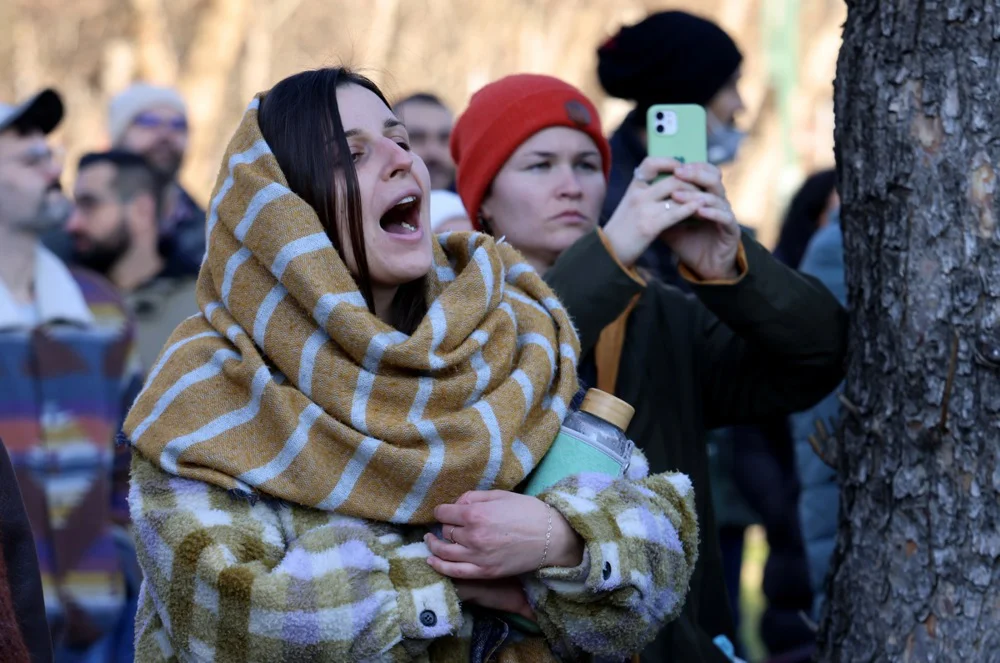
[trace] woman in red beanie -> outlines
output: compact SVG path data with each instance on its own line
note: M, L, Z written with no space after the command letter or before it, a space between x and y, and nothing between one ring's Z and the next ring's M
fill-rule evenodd
M654 473L677 469L693 478L701 534L700 557L682 615L664 629L644 655L648 661L721 662L728 659L712 640L721 635L734 639L710 497L705 430L800 410L814 404L840 382L846 343L847 313L821 284L786 267L740 230L726 197L718 168L707 164L680 164L668 159L646 158L636 169L630 186L602 232L596 226L605 199L610 159L596 109L582 93L562 81L546 76L516 75L494 82L476 93L453 131L451 148L457 167L457 189L478 228L512 243L549 282L577 325L582 347L581 378L635 406L636 412L628 433L645 451ZM657 240L667 244L680 261L679 270L701 302L690 299L674 287L648 281L633 267L641 254Z

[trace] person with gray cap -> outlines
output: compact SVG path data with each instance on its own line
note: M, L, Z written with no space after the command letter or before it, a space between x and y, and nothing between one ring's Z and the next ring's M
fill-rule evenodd
M744 134L735 127L735 117L745 108L738 90L742 55L732 38L712 21L680 11L664 11L649 16L637 24L625 27L598 48L598 77L603 88L610 96L634 102L635 106L611 137L612 167L602 218L610 219L632 181L635 169L647 155L646 138L646 113L653 104L696 104L707 108L708 156L711 163L721 165L734 160ZM673 256L664 243L656 242L644 255L638 264L663 281L689 291L686 282L679 276Z
M171 276L197 275L205 252L205 212L184 189L178 181L178 175L188 145L189 129L186 104L178 91L172 88L137 82L114 97L110 104L108 116L109 134L113 148L142 155L161 179L163 188L161 196L162 206L160 221L161 252L167 260L166 273Z
M40 235L67 216L68 207L56 189L62 166L46 139L63 118L63 102L54 90L45 90L18 106L0 104L0 374L0 431L23 496L37 550L46 614L56 660L60 663L117 663L131 660L133 623L138 584L138 567L129 535L127 506L129 449L114 446L115 434L142 383L134 342L134 329L123 303L111 284L92 272L68 267L42 245Z

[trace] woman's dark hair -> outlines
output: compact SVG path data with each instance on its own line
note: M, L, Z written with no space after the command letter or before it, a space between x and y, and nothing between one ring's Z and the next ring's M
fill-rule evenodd
M391 109L385 96L371 80L345 68L325 68L292 75L276 84L260 103L258 122L263 137L274 154L291 190L314 209L334 247L346 265L345 242L349 242L358 270L356 282L370 309L374 314L374 301L365 245L361 198L358 181L337 102L337 89L347 85L357 85L370 91ZM425 282L422 278L399 287L392 304L390 324L408 335L414 331L426 313ZM345 217L348 237L340 237L338 219Z
M808 177L792 199L782 225L778 242L774 252L775 257L794 269L798 268L810 240L818 228L819 221L829 202L830 197L836 188L836 173L833 169L820 171Z

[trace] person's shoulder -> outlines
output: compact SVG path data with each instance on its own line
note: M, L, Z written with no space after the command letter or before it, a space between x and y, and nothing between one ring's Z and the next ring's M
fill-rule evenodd
M78 285L85 300L89 306L99 305L116 307L124 311L125 309L124 299L120 291L105 277L95 272L85 268L73 265L68 265L69 272Z
M197 312L196 292L198 279L190 275L164 275L155 278L142 286L128 296L127 301L132 314L140 321L148 321L156 319L164 314L170 315L169 311L179 308L190 309L190 314Z
M800 266L800 271L822 278L827 277L827 273L842 271L844 266L844 255L842 231L839 224L830 224L818 230L811 240L803 256Z
M80 292L98 327L106 331L127 335L133 324L133 317L123 295L118 288L103 276L92 271L78 266L69 266L69 273L79 287Z
M178 292L182 292L186 293L196 289L198 279L195 275L187 274L169 274L165 273L155 277L135 290L135 294L155 294L161 296L168 296Z

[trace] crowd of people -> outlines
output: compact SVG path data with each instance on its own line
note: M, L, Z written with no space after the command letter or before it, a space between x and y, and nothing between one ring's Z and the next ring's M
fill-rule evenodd
M111 100L107 113L110 148L81 157L71 192L61 189L62 163L47 137L69 111L50 88L17 105L0 105L0 651L7 662L372 660L512 662L574 660L724 662L746 655L736 633L745 524L762 523L771 549L762 587L768 602L760 633L774 661L809 661L835 532L838 487L815 442L836 429L847 332L836 182L832 170L811 176L792 200L774 253L764 249L731 210L718 166L738 158L741 52L728 34L707 19L670 10L625 27L597 49L599 79L607 93L635 105L608 139L594 104L576 87L551 76L518 73L487 84L457 116L434 94L422 91L391 103L372 81L342 67L293 74L251 101L228 147L207 214L178 182L189 130L185 101L174 89L136 83ZM636 408L627 433L638 447L623 477L575 474L533 498L519 491L588 387L611 393ZM707 110L708 164L646 155L646 111L655 103L699 104Z

